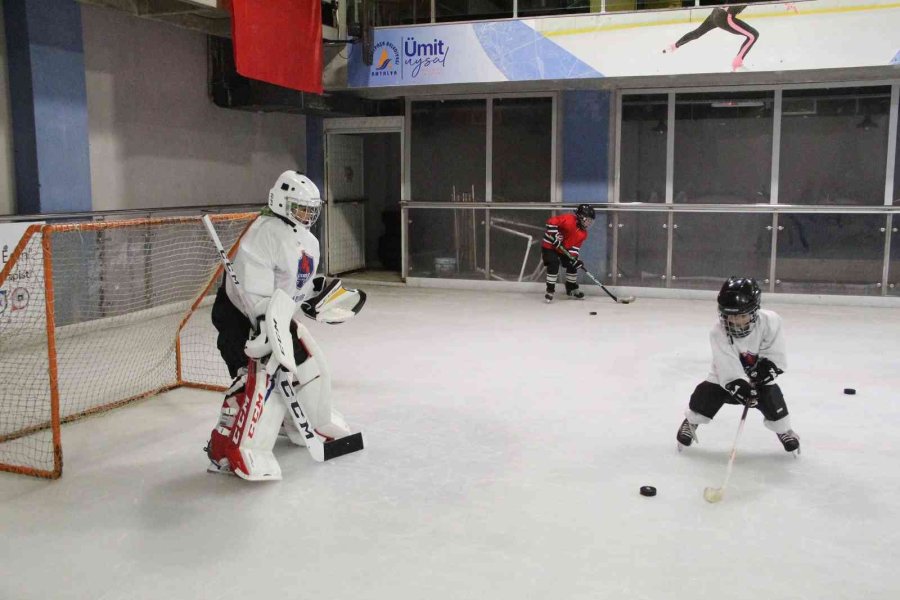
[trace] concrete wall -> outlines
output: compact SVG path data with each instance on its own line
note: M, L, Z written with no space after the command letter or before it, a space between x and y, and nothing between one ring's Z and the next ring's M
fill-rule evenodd
M294 167L303 170L306 162L305 117L298 115L250 112L221 109L212 104L207 95L206 35L84 4L82 10L89 121L93 210L98 210L264 202L270 186L283 170Z

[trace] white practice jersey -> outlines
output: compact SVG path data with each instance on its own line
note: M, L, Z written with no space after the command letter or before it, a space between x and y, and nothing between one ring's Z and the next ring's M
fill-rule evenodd
M304 227L290 225L279 217L263 215L257 218L243 237L233 262L234 270L246 296L253 307L251 319L264 314L269 301L277 288L283 290L298 304L312 295L313 280L320 258L319 243L315 236ZM239 297L230 278L226 277L226 294L233 304L246 314L247 311Z
M766 310L759 310L757 322L747 336L742 338L730 338L719 320L710 332L710 342L713 356L711 369L707 380L722 386L737 379L750 380L745 370L754 365L759 358L767 358L784 371L788 368L781 319L777 313Z

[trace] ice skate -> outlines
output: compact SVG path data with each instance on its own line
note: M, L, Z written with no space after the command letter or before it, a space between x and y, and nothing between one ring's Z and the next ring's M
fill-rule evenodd
M732 60L732 72L746 71L747 70L745 66L741 57L737 56Z
M678 451L681 452L685 447L689 447L694 441L698 441L698 438L696 434L697 425L692 424L685 418L678 430L676 437L678 444Z
M580 300L584 299L585 295L580 289L576 288L567 291L567 296L573 299Z
M787 432L776 434L783 446L785 451L793 453L795 457L798 457L800 453L800 447L799 436L794 431L789 429Z
M553 301L555 290L555 285L548 283L546 287L546 291L544 297L545 303L550 303Z

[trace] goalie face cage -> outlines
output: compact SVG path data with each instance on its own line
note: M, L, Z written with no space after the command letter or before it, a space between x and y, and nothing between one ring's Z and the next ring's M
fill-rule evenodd
M0 274L0 470L55 479L62 474L61 424L181 386L223 391L230 383L229 375L216 347L216 333L210 321L211 306L222 271L221 260L199 216L30 226ZM210 216L225 247L233 254L240 238L257 212Z

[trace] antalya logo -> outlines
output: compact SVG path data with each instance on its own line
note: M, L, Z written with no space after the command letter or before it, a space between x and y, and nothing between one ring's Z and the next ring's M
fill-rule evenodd
M379 78L386 77L393 77L397 76L400 63L400 58L399 51L395 45L388 41L382 41L373 46L373 61L372 65L371 76Z
M411 37L403 40L404 65L411 67L410 75L413 79L421 75L433 74L446 66L446 61L450 47L443 40L436 38L428 42L421 42Z

